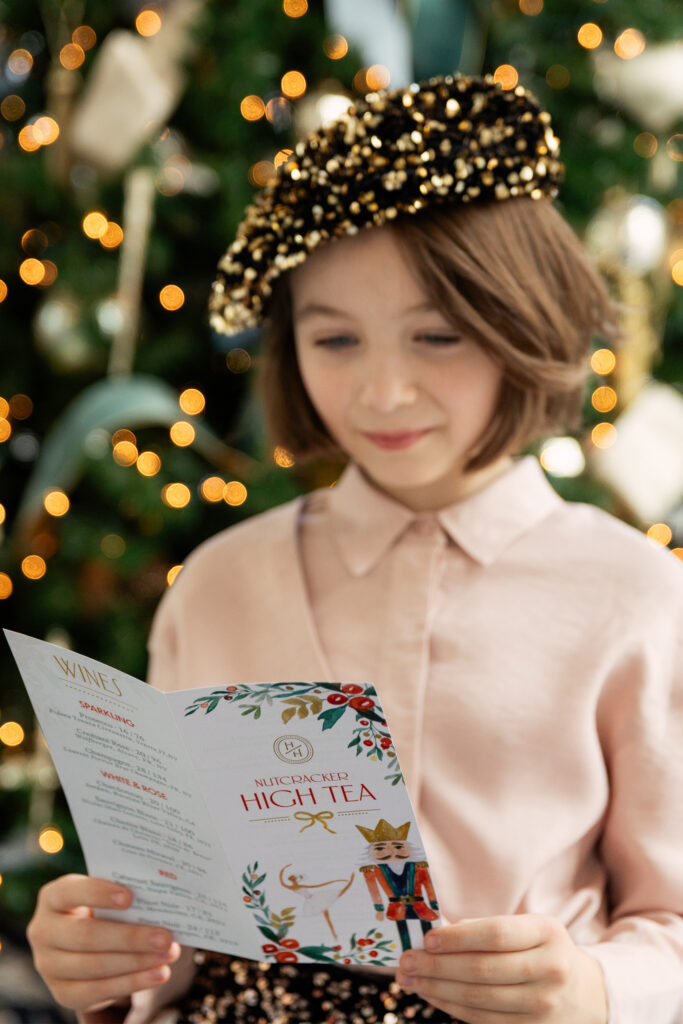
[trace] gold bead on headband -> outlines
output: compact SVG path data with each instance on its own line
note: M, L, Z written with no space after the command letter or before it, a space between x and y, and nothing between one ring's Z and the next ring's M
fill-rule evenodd
M303 262L310 253L328 240L357 233L361 228L384 225L400 214L413 214L435 205L503 200L516 196L555 197L564 172L550 116L523 85L506 92L490 76L474 77L457 74L437 77L399 89L370 93L353 104L342 116L304 137L270 184L260 190L247 208L236 238L220 260L209 303L211 327L228 337L262 324L275 277Z

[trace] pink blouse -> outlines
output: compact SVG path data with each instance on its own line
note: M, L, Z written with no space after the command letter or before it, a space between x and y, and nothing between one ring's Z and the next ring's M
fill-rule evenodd
M375 488L352 463L334 487L321 489L222 532L198 548L162 601L150 636L150 683L166 690L221 683L310 678L374 682L385 709L418 819L445 920L517 913L551 914L565 925L575 942L601 963L610 1007L609 1024L683 1024L683 570L675 556L594 505L564 501L549 484L535 456L526 455L478 492L436 513L415 513ZM164 998L164 990L136 995L128 1024L143 1022Z

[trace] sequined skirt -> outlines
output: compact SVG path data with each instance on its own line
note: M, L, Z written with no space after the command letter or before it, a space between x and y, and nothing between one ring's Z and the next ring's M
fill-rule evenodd
M452 1017L415 996L404 993L391 977L380 973L350 971L336 966L317 964L272 964L236 959L222 954L200 951L194 955L198 966L193 985L180 1006L180 1024L216 1024L221 1021L249 1024L397 1024L428 1021L432 1024L458 1024Z

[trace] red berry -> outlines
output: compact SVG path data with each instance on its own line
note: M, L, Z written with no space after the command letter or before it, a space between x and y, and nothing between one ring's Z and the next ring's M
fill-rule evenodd
M333 705L342 705L347 703L348 698L344 695L340 693L334 693L327 697L327 702Z
M208 702L203 702L199 705L203 708L209 707L208 706Z
M364 740L363 743L364 745L372 747L374 745L372 740Z
M279 943L284 947L290 949L295 949L299 947L299 944L297 940L293 938L283 938Z
M349 694L363 694L363 687L357 684L344 684L341 688L342 692Z
M378 951L376 950L371 950L368 954L372 957L377 957L378 955Z
M275 958L278 962L285 963L295 963L299 961L295 953L288 951L280 951L275 954Z
M381 748L385 750L391 746L391 739L387 737L383 737L380 741Z
M277 946L272 943L262 944L262 949L264 953L271 954L277 952Z
M364 696L358 696L352 698L349 702L350 706L356 710L362 711L371 709L375 706L375 702L371 698Z
M233 692L237 690L237 686L233 685L231 685L225 687L226 691L231 692Z
M360 725L363 726L367 726L370 724L368 720L365 719L361 719L360 721Z
M351 959L349 958L344 958L343 962L346 964L350 964L351 963Z

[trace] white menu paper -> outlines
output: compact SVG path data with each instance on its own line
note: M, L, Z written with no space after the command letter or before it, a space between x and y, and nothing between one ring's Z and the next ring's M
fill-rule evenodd
M374 688L369 683L283 682L198 688L166 694L97 661L31 637L4 630L61 780L90 874L129 886L135 898L127 911L97 911L104 917L167 927L181 943L258 960L395 966L403 948L420 947L425 932L439 922L438 904L416 822L387 723Z

